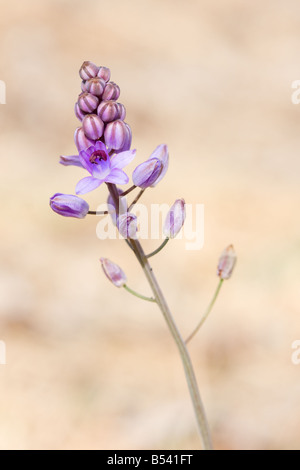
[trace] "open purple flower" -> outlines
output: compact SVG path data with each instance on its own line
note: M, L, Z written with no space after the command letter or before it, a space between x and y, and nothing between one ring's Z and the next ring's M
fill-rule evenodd
M82 150L79 154L79 159L82 165L91 175L91 176L86 177L79 181L76 186L76 194L84 194L93 190L100 186L104 182L118 184L128 184L129 179L125 172L122 169L131 162L135 155L136 150L130 150L119 153L110 158L108 154L106 146L101 141L97 141L94 146L90 146L87 150Z

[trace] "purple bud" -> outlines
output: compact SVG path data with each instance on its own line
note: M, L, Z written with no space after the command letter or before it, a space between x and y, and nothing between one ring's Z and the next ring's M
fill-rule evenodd
M80 108L78 104L78 102L76 102L75 105L75 114L77 118L81 121L82 121L82 120L86 114L86 113L83 112Z
M127 280L126 276L122 269L116 264L110 261L110 260L106 258L102 258L100 259L103 270L108 279L117 287L122 287L126 284Z
M78 96L78 104L81 110L86 113L92 113L97 107L99 103L99 99L91 93L85 92Z
M103 100L116 100L119 98L120 94L120 90L119 86L115 83L113 82L109 82L105 87L102 97Z
M106 67L100 65L98 73L98 77L102 78L105 82L108 82L110 78L110 69Z
M115 203L113 197L109 194L107 201L108 211L111 216L114 225L116 225L116 219L117 221L116 212L116 208ZM119 214L123 214L127 213L127 200L126 196L122 197L120 197L120 196L123 192L122 188L117 188L119 196L119 209Z
M184 223L186 215L185 212L185 203L184 199L177 199L170 209L165 220L163 231L164 235L168 238L175 238L181 229Z
M144 189L154 184L160 175L163 168L162 162L157 158L150 158L150 159L137 166L133 172L132 178L134 185Z
M104 137L106 146L110 149L119 150L124 147L128 139L128 130L125 123L119 119L114 121L107 124L104 133Z
M123 104L119 103L116 103L118 107L119 113L119 119L124 120L126 115L126 110Z
M117 221L117 224L119 232L123 238L127 239L129 238L136 239L137 225L137 218L134 214L130 213L126 213L124 214L120 214Z
M87 202L77 196L73 195L69 195L60 193L55 193L50 199L50 206L53 211L63 216L67 217L84 218L89 210L89 206Z
M92 78L96 77L99 70L99 67L97 66L93 63L89 61L85 61L80 68L79 73L79 74L83 81L84 80L88 80L91 78Z
M153 187L157 185L162 179L166 173L168 168L169 162L169 156L168 149L167 145L163 144L162 144L158 146L157 147L150 156L150 158L158 158L162 163L163 167L161 172L159 176L155 182L152 186Z
M82 127L80 127L76 129L74 135L74 141L77 148L80 153L81 150L85 150L89 147L95 144L95 141L88 138L85 134Z
M118 105L115 101L102 101L99 105L97 109L97 113L100 118L105 122L110 122L119 119L120 114L119 110Z
M88 91L86 88L86 81L83 80L81 83L81 88L82 92L84 92Z
M89 139L96 140L100 138L103 134L104 125L103 122L98 115L94 114L89 114L84 117L84 118L82 122L82 127L85 134Z
M104 80L101 78L95 77L97 78L93 78L85 82L85 85L86 91L90 93L99 97L101 96L104 90L106 84Z
M237 258L233 245L229 245L222 253L219 259L219 261L217 269L217 275L222 279L228 279L230 278L237 259Z

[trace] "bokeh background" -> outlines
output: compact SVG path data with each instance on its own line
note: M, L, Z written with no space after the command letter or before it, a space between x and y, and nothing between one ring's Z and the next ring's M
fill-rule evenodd
M183 336L189 335L210 300L217 285L216 266L219 255L228 243L233 243L239 258L232 279L225 282L212 315L189 347L217 449L300 449L300 367L292 363L292 342L300 338L299 305L299 237L300 105L292 104L292 82L300 78L299 51L300 5L297 0L242 1L234 0L141 0L86 0L28 0L24 2L0 0L0 77L7 85L6 104L0 105L1 205L0 288L0 339L6 343L8 364L0 366L0 449L198 449L200 444L180 358L158 309L112 286L101 272L99 259L102 255L118 263L126 271L130 286L145 294L151 294L137 262L123 242L96 238L97 218L65 219L53 213L48 206L49 197L56 192L72 193L83 170L58 166L58 155L74 153L73 133L78 124L72 109L80 89L79 67L85 59L109 67L121 90L120 100L127 108L127 119L133 130L133 147L138 149L136 160L130 165L129 173L161 143L169 144L170 168L162 183L144 195L144 203L172 203L179 196L188 202L205 204L205 244L200 251L186 251L184 241L174 240L152 263ZM106 187L85 196L92 208L106 200ZM146 252L157 247L157 240L144 242Z

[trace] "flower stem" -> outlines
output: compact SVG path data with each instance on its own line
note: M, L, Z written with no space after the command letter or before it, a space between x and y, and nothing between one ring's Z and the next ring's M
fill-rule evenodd
M208 307L197 326L195 328L185 341L186 344L192 339L201 327L211 311L217 298L221 288L224 279L220 279L217 288L211 301Z
M108 211L88 211L88 215L107 215L108 213Z
M126 285L122 286L130 293L135 296L141 299L152 302L156 302L157 301L153 298L147 297L140 294L130 288Z
M184 368L187 382L194 409L198 427L204 450L212 450L212 444L205 412L200 395L190 356L184 341L180 334L155 276L141 245L138 240L131 239L130 241L134 252L142 268L151 288L155 299L165 319L171 334L178 348ZM116 206L117 212L119 205L117 187L113 184L107 183L108 188Z
M146 188L144 189L143 189L138 193L136 197L130 205L128 209L128 213L138 201L144 192Z
M160 252L165 246L169 240L169 238L166 238L160 246L155 250L154 251L147 255L146 256L148 259L153 256Z
M128 194L133 191L136 187L137 186L133 185L132 186L122 193L121 192L120 197L126 196Z

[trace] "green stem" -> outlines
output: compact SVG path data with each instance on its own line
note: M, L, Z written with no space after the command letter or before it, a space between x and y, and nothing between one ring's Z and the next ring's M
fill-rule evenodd
M130 293L139 298L144 300L152 302L156 302L157 301L153 298L147 297L140 294L130 288L126 285L122 286Z
M165 246L168 243L169 239L170 238L166 238L160 246L155 250L149 254L145 256L148 258L148 259L153 256L160 252Z
M134 252L142 268L151 288L155 299L165 319L171 334L178 348L182 361L194 409L198 427L204 450L212 450L212 444L205 412L200 395L190 356L184 341L177 327L155 276L141 245L138 240L131 239L130 241ZM115 185L108 183L107 185L111 195L114 199L115 204L118 212L118 193Z
M201 327L211 311L217 298L221 288L224 279L220 279L217 288L211 301L208 307L197 326L196 327L193 331L188 337L185 342L187 344L195 335Z
M143 194L146 188L141 190L140 191L137 195L136 197L130 205L128 209L128 212L130 212L130 211L133 207L138 201Z

